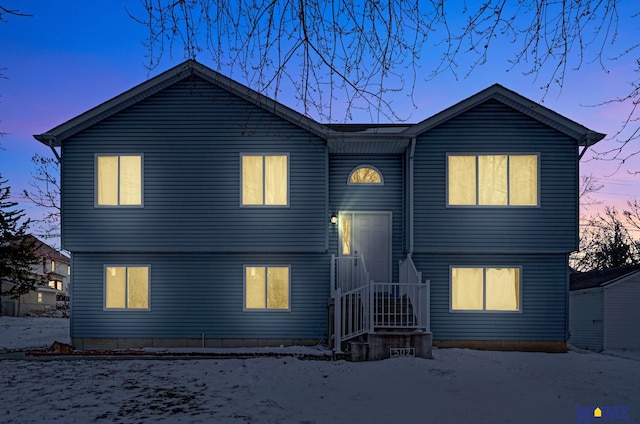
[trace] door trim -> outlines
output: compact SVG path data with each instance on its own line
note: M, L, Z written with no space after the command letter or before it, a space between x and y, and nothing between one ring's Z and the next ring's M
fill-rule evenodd
M344 255L342 250L343 234L341 226L342 224L342 216L347 215L351 215L351 223L350 236L353 241L353 229L354 215L361 214L367 214L386 215L389 217L388 222L389 248L389 255L388 259L389 263L389 273L387 282L391 283L393 278L393 211L380 211L358 210L344 210L346 211L338 210L338 256L352 256L352 254L348 255Z

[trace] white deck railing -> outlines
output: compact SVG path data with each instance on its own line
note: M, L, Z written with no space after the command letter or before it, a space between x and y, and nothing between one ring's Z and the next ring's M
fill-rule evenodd
M400 284L411 284L419 286L416 290L411 289L407 290L407 294L413 306L419 324L419 328L430 333L430 312L429 308L430 302L430 280L426 280L422 283L422 273L417 270L410 254L404 260L399 261L399 276Z
M429 297L430 285L428 280L423 283L421 273L417 271L410 256L399 262L399 283L384 283L371 281L362 255L338 257L332 254L331 267L331 289L334 302L334 349L340 352L342 341L373 331L375 328L398 329L409 329L429 331Z
M332 254L331 269L331 284L335 310L334 319L334 347L337 352L341 350L342 341L372 331L371 310L371 283L364 259L362 255L338 257Z

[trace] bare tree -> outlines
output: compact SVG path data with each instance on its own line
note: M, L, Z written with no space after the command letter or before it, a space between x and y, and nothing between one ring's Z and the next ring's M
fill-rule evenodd
M579 195L579 200L580 204L581 212L585 209L592 205L600 204L603 202L594 198L593 194L601 190L604 186L604 184L600 183L599 179L592 174L587 175L580 176Z
M596 269L605 269L632 264L640 263L640 241L633 238L622 216L614 207L606 207L604 213L591 218L581 234L580 251L572 257L572 266L579 271L588 271ZM627 216L626 210L622 215Z
M31 220L37 226L37 232L34 233L39 237L48 240L58 240L60 236L60 219L61 215L60 206L60 174L59 163L56 158L48 158L35 154L32 158L34 169L31 174L30 190L23 190L23 196L32 203L43 211L41 218Z
M511 48L512 56L504 66L505 70L518 70L537 79L545 96L550 89L561 90L569 72L594 64L607 73L610 65L638 54L640 43L637 38L622 42L618 32L619 21L638 19L638 13L619 13L617 0L548 1L538 0L521 1L491 0L457 3L433 0L423 2L338 0L330 2L318 0L269 1L251 0L144 0L145 14L131 17L147 27L148 68L156 68L165 55L178 54L188 59L206 55L216 68L241 79L254 89L276 98L282 92L294 90L306 113L328 121L349 120L356 109L367 110L373 120L400 120L405 117L396 116L393 100L401 92L413 103L415 83L422 78L431 79L442 73L452 73L456 78L465 77L488 61L493 49ZM615 94L605 102L629 102L633 104L617 136L625 137L612 157L625 160L623 148L638 136L638 131L627 132L638 121L639 77L631 82L628 92ZM640 62L635 62L636 76L640 71Z

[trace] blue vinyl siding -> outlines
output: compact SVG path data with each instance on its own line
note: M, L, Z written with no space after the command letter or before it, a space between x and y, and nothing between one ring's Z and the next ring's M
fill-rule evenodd
M329 204L331 212L350 211L391 211L393 216L392 231L392 279L398 282L398 261L404 257L402 248L403 240L403 157L399 155L331 155L330 160L329 176L330 194ZM353 169L364 164L375 166L382 174L384 179L384 185L347 185L348 178ZM330 251L338 255L338 226L329 224L330 228Z
M199 338L203 332L209 338L327 338L327 300L329 296L329 256L325 254L290 255L254 254L150 254L76 254L73 261L74 284L72 301L73 319L71 338ZM291 311L243 311L243 265L255 263L290 266ZM104 263L113 264L150 264L150 311L103 311L104 297Z
M457 255L416 254L413 259L418 270L422 271L424 279L430 279L431 289L431 330L435 340L511 340L564 341L566 334L566 315L567 265L566 256L558 255ZM451 266L473 266L522 266L521 285L521 312L449 312L450 298L449 271Z
M435 252L567 253L577 249L577 144L574 140L498 102L491 101L472 109L418 137L415 156L415 252ZM446 158L447 153L487 154L498 153L539 153L539 207L447 207L446 190L447 179Z
M198 251L202 252L281 251L326 252L325 155L324 140L270 113L200 79L181 81L64 141L62 150L63 166L63 220L64 248L73 252L90 251ZM144 153L144 208L94 208L95 193L94 168L96 153ZM285 207L259 208L240 208L240 153L289 153L289 205Z

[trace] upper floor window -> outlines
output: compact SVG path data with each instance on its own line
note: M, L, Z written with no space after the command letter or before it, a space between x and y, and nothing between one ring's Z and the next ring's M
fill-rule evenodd
M51 260L51 270L52 272L55 271L55 261L53 260Z
M348 184L363 184L384 185L382 174L378 169L370 165L361 165L353 170L350 174L348 180Z
M105 269L105 309L149 309L149 266L107 266Z
M141 206L143 188L142 179L142 155L97 155L97 197L96 202L98 206Z
M241 154L242 180L242 206L288 206L288 154L271 155Z
M538 155L503 155L448 155L448 205L453 206L535 206L539 205L538 196L539 179L538 164Z

